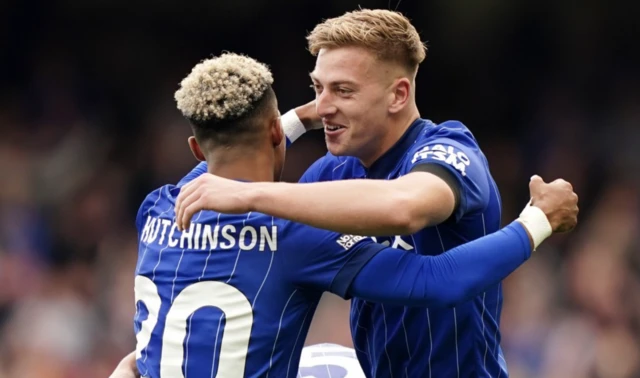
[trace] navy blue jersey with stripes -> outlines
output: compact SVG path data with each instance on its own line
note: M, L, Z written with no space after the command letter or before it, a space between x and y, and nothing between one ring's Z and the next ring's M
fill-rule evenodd
M196 214L189 229L180 233L174 221L174 206L180 187L167 185L149 194L140 208L136 221L139 234L139 252L135 278L136 314L134 322L137 341L136 355L138 369L143 376L156 378L205 377L239 378L244 377L296 377L302 348L311 321L322 292L330 291L344 297L356 274L369 259L385 247L372 242L370 238L342 235L256 213L229 215L204 210Z
M508 377L507 370L499 343L500 339L499 324L502 301L501 287L499 283L471 300L452 308L424 308L384 305L353 298L351 309L351 330L359 360L369 377ZM328 154L313 164L302 177L301 182L312 182L358 178L393 179L409 173L421 164L439 164L450 172L457 182L460 193L457 209L449 220L437 226L424 229L412 235L377 238L378 242L423 255L435 255L498 230L501 222L501 201L497 187L490 174L487 161L470 131L461 122L453 121L436 124L419 118L413 123L400 140L368 169L354 157L338 157Z

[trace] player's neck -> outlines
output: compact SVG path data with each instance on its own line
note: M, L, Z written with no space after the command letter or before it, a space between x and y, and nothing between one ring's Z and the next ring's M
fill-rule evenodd
M272 156L266 156L256 151L244 151L222 150L224 151L212 152L207 158L208 172L215 175L229 179L256 182L270 182L274 181L274 164Z
M376 150L366 157L363 156L359 157L362 164L366 167L370 167L374 163L395 145L402 137L415 120L420 117L420 115L416 105L414 103L410 108L395 117L391 118L386 126L388 131Z

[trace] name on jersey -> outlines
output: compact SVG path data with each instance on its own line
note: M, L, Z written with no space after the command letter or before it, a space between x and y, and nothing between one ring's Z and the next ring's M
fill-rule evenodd
M219 249L223 250L238 249L246 251L252 250L276 252L278 245L277 236L278 230L276 225L255 227L250 225L245 225L240 228L230 224L222 225L215 225L196 223L192 222L188 230L181 232L177 230L177 224L171 220L148 216L144 227L140 235L140 242L148 244L155 243L160 246L193 250L206 250Z
M451 146L446 146L441 144L437 144L424 147L415 153L412 159L412 164L422 160L432 159L435 160L442 161L452 166L462 174L462 176L466 176L466 168L470 165L471 161L465 153Z

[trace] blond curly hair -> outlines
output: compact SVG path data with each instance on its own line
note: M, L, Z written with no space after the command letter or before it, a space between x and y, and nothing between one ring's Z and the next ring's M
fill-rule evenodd
M272 86L273 80L272 74L267 66L249 57L233 53L225 53L220 56L205 60L196 65L188 76L181 81L180 88L174 93L178 108L185 117L196 122L221 121L236 119L247 114Z
M344 15L326 20L315 27L307 37L309 51L315 56L322 48L332 48L348 46L360 46L366 48L375 53L380 58L387 61L396 61L403 65L409 70L415 71L420 63L425 59L427 50L426 45L422 42L418 33L407 17L395 11L380 9L363 9L346 13Z

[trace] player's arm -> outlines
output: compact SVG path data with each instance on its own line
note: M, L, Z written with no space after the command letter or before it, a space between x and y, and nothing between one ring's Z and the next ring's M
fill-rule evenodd
M176 212L179 229L187 228L194 213L204 209L228 213L241 213L256 211L319 228L347 234L379 236L394 234L411 234L431 224L437 224L447 219L456 209L456 191L441 178L429 172L414 172L394 180L380 180L366 179L293 184L285 183L242 183L210 175L204 175L183 188L178 198Z
M287 267L283 270L290 273L294 283L331 291L343 297L355 296L374 301L419 306L434 306L450 305L466 300L502 280L528 259L532 251L553 232L561 232L572 229L577 223L577 197L568 183L559 180L546 184L538 177L533 177L530 187L533 206L528 205L516 221L499 231L447 251L437 256L426 256L386 247L372 242L369 238L338 234L300 225L292 227L293 231L289 234L294 240L290 242L297 247L296 252L281 256Z
M281 116L281 122L287 141L287 147L305 133L305 132L322 127L322 123L315 110L315 100L291 110ZM177 186L181 187L197 178L208 171L208 167L206 162L200 162L184 177L180 180Z
M122 359L114 371L109 378L140 378L140 375L137 369L136 363L135 350Z
M378 302L414 306L452 306L475 296L503 280L529 258L533 250L554 231L562 231L573 228L577 221L577 197L562 183L541 185L536 178L532 184L532 197L537 200L539 206L547 209L548 217L541 208L528 205L517 220L499 231L454 248L436 256L425 256L391 248L380 249L364 264L353 278L346 292L347 296L351 296ZM555 185L552 191L544 193L540 190L548 189L550 185ZM364 249L359 253L367 253ZM367 248L377 248L371 245Z
M436 256L425 256L391 248L385 248L374 255L361 269L355 277L347 291L348 296L376 302L409 306L453 306L477 295L506 278L531 256L532 246L527 230L520 222L516 221L508 226L494 233L457 247Z
M437 138L415 147L401 168L406 174L394 180L376 180L370 179L335 181L303 184L275 183L260 183L231 186L215 176L206 175L179 196L176 208L182 227L187 227L191 216L198 210L207 209L228 212L256 211L342 233L366 235L412 234L426 227L441 223L450 217L460 219L463 215L484 209L487 205L490 197L490 184L484 158L471 138L463 134L460 142L449 138Z
M470 135L444 129L443 136L431 139L413 148L401 168L406 174L394 180L351 180L316 183L301 185L283 183L255 185L255 190L248 192L248 201L255 210L337 232L367 235L412 234L426 227L439 224L451 217L459 219L465 214L484 209L490 197L490 184L484 158Z
M412 234L425 227L443 222L453 213L456 205L456 193L440 176L427 172L413 172L394 180L384 180L362 179L303 184L275 183L262 183L254 185L254 190L247 193L250 205L253 210L321 228L343 233L362 235L397 235Z

